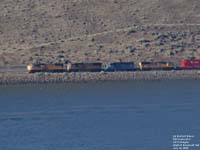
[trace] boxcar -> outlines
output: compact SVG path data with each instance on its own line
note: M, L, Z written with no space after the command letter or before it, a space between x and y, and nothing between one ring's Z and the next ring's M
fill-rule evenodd
M70 72L97 72L101 71L101 69L102 63L68 63L67 66L67 71Z
M189 60L183 59L181 61L181 69L200 69L200 59L193 59Z
M175 68L174 64L170 62L139 62L139 69L142 70L171 70Z
M114 63L110 63L102 65L102 70L110 72L119 71L134 71L135 69L135 67L134 62L112 62Z

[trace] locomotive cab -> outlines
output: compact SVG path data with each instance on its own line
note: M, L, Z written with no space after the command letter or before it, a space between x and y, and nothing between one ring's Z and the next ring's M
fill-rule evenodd
M45 70L45 65L43 64L31 64L27 66L28 73L30 73L41 72Z

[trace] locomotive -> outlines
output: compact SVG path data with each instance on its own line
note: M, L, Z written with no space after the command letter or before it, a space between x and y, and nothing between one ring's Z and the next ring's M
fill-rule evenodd
M118 71L134 71L136 69L135 66L134 62L114 62L112 63L103 64L102 66L102 70L105 71L111 72Z
M181 62L181 68L184 69L200 69L200 59L190 59L192 60L186 59L182 59Z
M39 63L35 64L32 64L27 66L27 69L29 73L42 72L63 72L67 70L64 68L68 68L66 66L66 64L48 64Z
M90 72L97 72L101 71L101 69L102 63L68 63L67 66L67 71L70 72L82 72L86 71L87 73L87 71Z
M139 62L139 69L142 70L171 70L175 69L175 65L173 63L169 62Z

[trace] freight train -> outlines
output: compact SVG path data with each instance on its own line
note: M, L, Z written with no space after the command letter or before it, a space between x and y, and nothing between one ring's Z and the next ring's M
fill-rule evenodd
M98 62L92 63L77 63L57 64L44 64L40 63L28 65L27 68L27 69L29 73L42 72L98 72L102 71L106 72L125 71L139 71L158 70L175 70L182 69L180 70L195 69L200 69L200 59L193 59L189 60L185 59L182 59L179 66L174 65L172 62L163 62L165 61L159 62L139 62L136 66L134 62L122 62L102 63Z

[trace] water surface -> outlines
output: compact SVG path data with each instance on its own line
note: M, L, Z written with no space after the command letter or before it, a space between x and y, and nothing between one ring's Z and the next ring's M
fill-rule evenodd
M44 85L36 85L6 86L0 88L0 149L7 150L34 150L38 149L47 150L64 150L68 149L73 150L128 150L168 150L172 149L172 136L176 134L191 134L195 135L197 140L200 140L200 121L199 117L200 111L200 81L190 80L185 81L181 80L173 80L169 81L149 81L113 82L99 83Z

